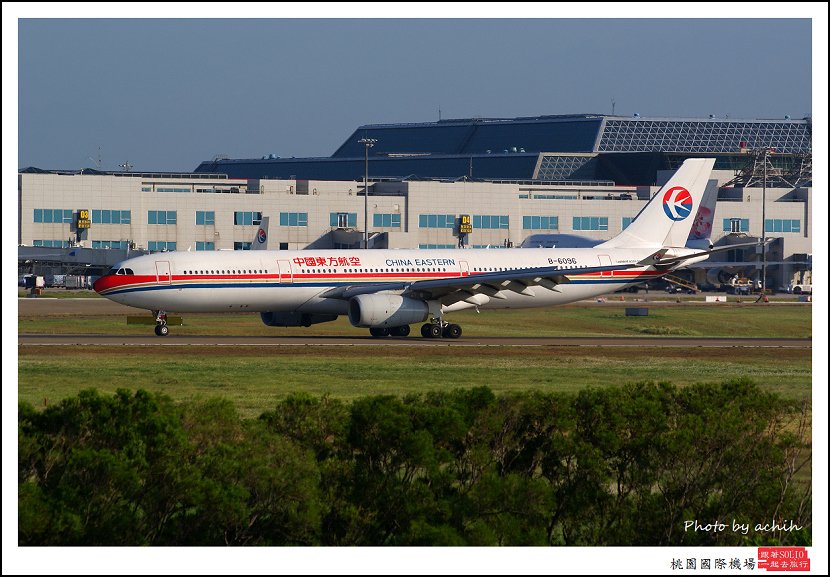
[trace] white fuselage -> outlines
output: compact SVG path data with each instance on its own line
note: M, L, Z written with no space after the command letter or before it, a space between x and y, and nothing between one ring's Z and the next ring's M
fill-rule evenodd
M183 312L291 311L324 314L347 314L347 300L320 296L336 287L409 283L421 280L466 277L491 272L546 267L570 269L618 265L624 267L639 262L653 252L649 249L593 248L570 249L365 250L353 251L321 249L297 251L239 251L155 253L122 262L116 267L133 274L104 276L95 287L98 292L117 302L144 309ZM478 294L474 302L459 302L443 308L444 312L479 306L483 308L525 308L563 304L604 294L660 276L666 271L656 272L653 267L639 267L582 274L567 274L568 281L550 289L538 285L525 293L504 289L497 299Z

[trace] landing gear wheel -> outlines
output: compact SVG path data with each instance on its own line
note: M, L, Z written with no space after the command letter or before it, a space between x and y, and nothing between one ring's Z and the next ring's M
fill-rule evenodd
M158 336L167 336L169 332L169 327L165 324L159 324L155 326L155 334Z
M454 324L449 324L443 329L442 334L443 337L456 339L461 336L462 332L460 325Z
M395 327L390 330L390 335L398 337L407 337L410 333L410 329L409 325L403 325L401 326Z
M440 338L442 335L442 330L440 324L427 324L422 327L422 335L427 338Z
M380 338L389 336L390 332L390 328L380 327L374 327L369 329L371 335L376 338Z

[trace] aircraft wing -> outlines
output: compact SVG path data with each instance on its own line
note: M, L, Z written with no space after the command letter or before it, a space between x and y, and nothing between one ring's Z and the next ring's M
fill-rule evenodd
M627 265L617 265L575 268L568 268L556 266L533 268L513 269L505 271L478 273L471 275L417 281L409 283L402 282L367 284L336 288L319 295L326 298L349 299L355 296L380 292L393 292L404 296L425 300L438 300L445 306L467 300L475 304L475 295L484 295L491 298L505 298L502 293L509 291L533 297L535 287L541 287L548 290L557 290L557 285L570 282L567 275L591 274L638 267L642 265L632 263Z

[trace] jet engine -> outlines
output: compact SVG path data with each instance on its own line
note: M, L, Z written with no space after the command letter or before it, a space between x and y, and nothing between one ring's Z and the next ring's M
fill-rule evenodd
M358 327L396 327L421 322L427 319L429 312L427 302L397 295L380 294L358 295L349 301L348 317L352 325Z

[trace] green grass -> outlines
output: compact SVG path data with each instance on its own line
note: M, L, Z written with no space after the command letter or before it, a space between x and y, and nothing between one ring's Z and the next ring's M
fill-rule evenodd
M515 336L532 337L555 336L587 336L666 335L693 336L805 338L812 336L811 322L812 308L810 304L696 304L609 303L579 304L539 309L466 311L449 315L448 320L461 324L467 336ZM366 334L366 330L353 328L343 316L335 322L295 328L265 327L257 314L184 314L184 326L171 328L171 334L232 336L335 335L353 336ZM31 314L18 316L18 330L22 333L53 334L81 333L86 334L148 334L151 329L145 326L126 324L126 316L69 314L46 316ZM647 317L625 317L625 306L650 306ZM150 315L136 309L135 316ZM417 334L418 326L413 326L413 333Z
M764 349L675 349L547 347L476 347L470 348L400 347L371 350L370 356L363 347L277 347L241 349L234 347L169 347L122 351L104 347L19 347L19 352L19 398L38 406L55 402L91 386L110 393L119 387L159 391L179 400L218 395L232 400L245 416L256 416L288 394L300 391L350 400L364 395L383 394L401 395L453 388L486 385L498 393L528 390L574 392L586 386L607 386L643 380L667 380L682 386L698 382L717 382L745 375L766 389L775 391L788 398L811 398L811 349L776 349L774 353Z

